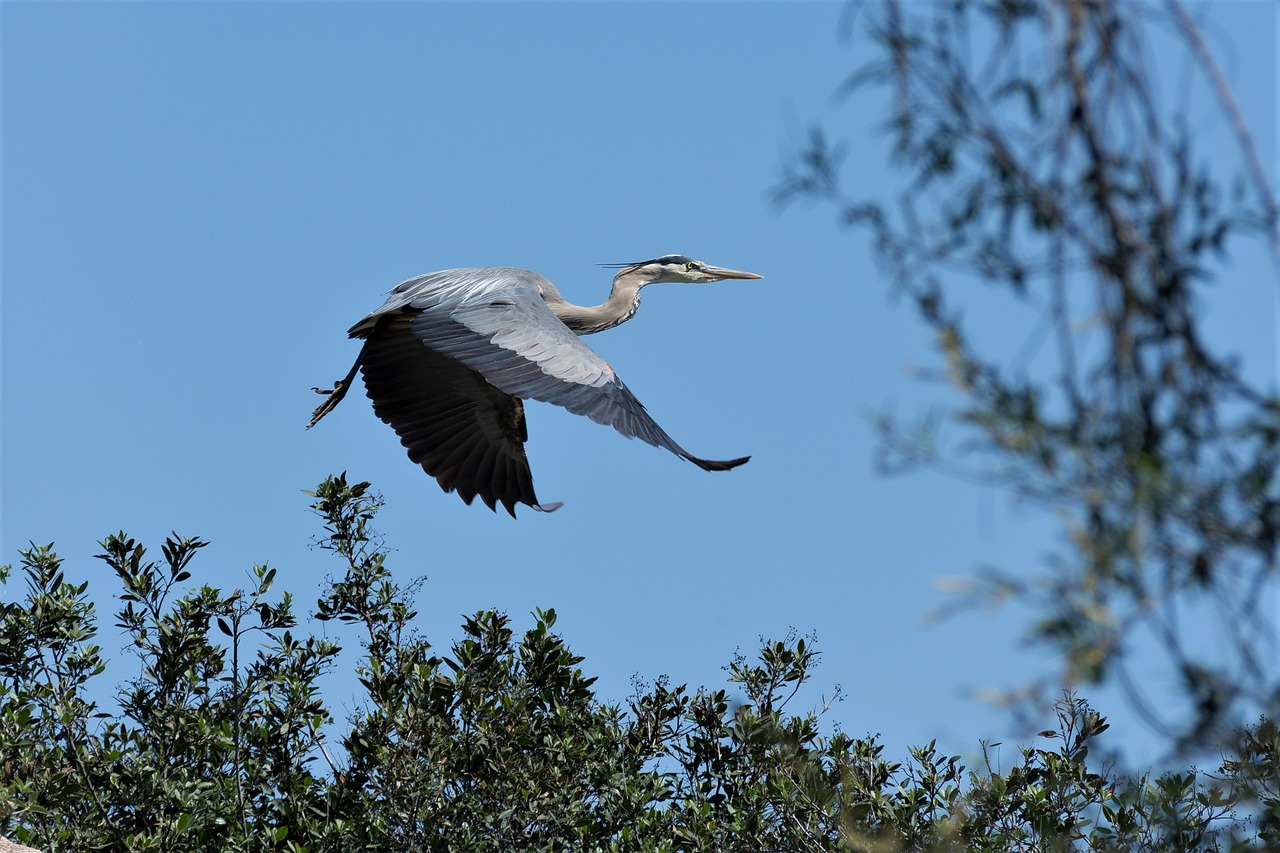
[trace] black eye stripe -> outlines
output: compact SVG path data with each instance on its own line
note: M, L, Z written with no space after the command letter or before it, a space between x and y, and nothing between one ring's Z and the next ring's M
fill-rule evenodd
M686 269L702 269L704 264L686 256L673 254L659 257L650 260L632 263L599 264L599 266L607 268L622 269L629 267L637 268L654 264L680 266Z

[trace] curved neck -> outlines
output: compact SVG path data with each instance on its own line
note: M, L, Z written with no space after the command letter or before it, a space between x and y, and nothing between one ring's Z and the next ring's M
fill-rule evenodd
M554 299L545 299L549 308L566 326L579 335L591 334L612 328L630 319L635 315L640 303L639 291L650 282L647 278L634 272L624 272L616 276L608 299L602 304L595 306L578 306L566 301L556 293Z

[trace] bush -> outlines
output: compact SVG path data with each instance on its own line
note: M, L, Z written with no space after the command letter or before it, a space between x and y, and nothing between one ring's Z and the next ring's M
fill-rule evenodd
M349 484L344 476L326 479L313 495L327 532L320 543L344 562L342 578L328 583L313 616L351 623L364 634L358 672L365 694L350 720L336 721L316 683L335 666L340 649L330 640L299 636L291 595L272 593L276 571L257 565L253 589L230 592L191 585L190 565L204 541L171 535L158 562L122 533L104 539L102 556L122 584L117 622L132 642L138 674L115 689L110 713L93 700L106 667L86 586L67 584L53 546L34 546L20 553L26 596L0 611L0 832L46 850L595 850L602 851L849 850L1242 849L1280 843L1280 801L1276 785L1280 735L1266 719L1243 733L1244 748L1212 775L1190 769L1153 778L1116 777L1089 762L1090 745L1108 725L1084 700L1068 695L1057 704L1058 724L1006 771L988 762L971 769L928 744L901 761L886 760L878 740L821 730L821 710L794 714L786 706L808 680L818 652L795 635L764 644L757 659L734 658L728 679L743 696L656 681L621 705L602 702L555 626L555 611L535 611L532 626L517 639L507 615L483 611L464 621L462 638L441 654L412 629L414 584L396 585L370 525L380 504L366 483Z

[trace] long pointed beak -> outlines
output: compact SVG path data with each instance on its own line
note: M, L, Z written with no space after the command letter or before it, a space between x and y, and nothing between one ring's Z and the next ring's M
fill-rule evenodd
M754 273L712 266L703 266L702 272L720 279L761 279L762 276Z

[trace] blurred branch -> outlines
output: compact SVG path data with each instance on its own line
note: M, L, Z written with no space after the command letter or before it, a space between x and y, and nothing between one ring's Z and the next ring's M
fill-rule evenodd
M1062 684L1119 680L1136 712L1177 748L1196 752L1227 736L1249 712L1274 711L1280 696L1274 621L1258 603L1277 591L1276 530L1280 523L1280 409L1274 388L1252 385L1239 355L1205 339L1201 321L1203 295L1240 242L1264 232L1274 264L1277 209L1240 110L1195 25L1174 0L1165 12L1175 24L1156 53L1167 62L1172 39L1211 82L1212 108L1227 116L1236 151L1215 142L1211 156L1202 155L1177 111L1162 106L1165 94L1147 40L1159 11L1143 3L1082 0L1010 0L920 6L892 1L868 13L866 26L880 52L843 84L847 94L877 89L888 108L893 161L903 174L903 191L890 203L847 195L837 134L815 129L808 147L785 167L776 198L815 197L835 207L842 222L866 230L894 288L909 297L936 341L938 368L928 373L959 400L946 417L904 423L885 414L877 418L882 471L925 466L1012 490L1061 518L1064 546L1038 577L988 575L972 589L979 602L1013 602L1036 614L1028 637L1059 652ZM976 327L963 308L981 284L983 315L1005 304L1039 314L1030 334L1052 337L1056 346L1019 345ZM1153 680L1121 669L1135 651L1159 645L1178 699L1150 696ZM1224 189L1223 171L1242 169L1257 201ZM1205 642L1205 621L1215 622L1216 641Z
M1229 119L1252 180L1252 184L1264 211L1266 227L1271 239L1273 255L1280 255L1280 211L1255 146L1250 128L1238 106L1232 89L1225 79L1218 64L1204 42L1199 29L1187 13L1184 5L1176 0L1166 0L1166 6L1213 88L1222 110Z

